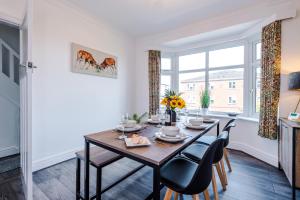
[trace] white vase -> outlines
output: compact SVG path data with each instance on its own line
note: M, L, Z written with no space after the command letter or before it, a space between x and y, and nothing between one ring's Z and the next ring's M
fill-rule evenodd
M203 116L207 116L208 114L208 108L202 108L202 114Z

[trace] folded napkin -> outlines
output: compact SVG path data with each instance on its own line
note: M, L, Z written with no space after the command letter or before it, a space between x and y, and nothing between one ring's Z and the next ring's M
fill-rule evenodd
M135 144L140 144L138 145L144 144L148 144L149 142L148 138L142 136L136 135L138 134L133 134L131 138L132 143Z

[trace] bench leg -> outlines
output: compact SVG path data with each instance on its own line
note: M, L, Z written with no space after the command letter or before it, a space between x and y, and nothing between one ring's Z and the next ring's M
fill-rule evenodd
M79 158L76 159L77 164L76 171L76 200L80 200L80 189L81 191L80 186L80 180L81 178L80 173L81 163Z
M97 168L97 177L96 181L97 179L96 186L96 200L101 200L101 195L102 187L101 189L102 181L102 168Z

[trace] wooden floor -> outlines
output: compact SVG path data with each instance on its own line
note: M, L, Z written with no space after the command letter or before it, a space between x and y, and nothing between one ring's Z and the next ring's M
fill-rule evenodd
M14 154L16 155L7 156L9 157L0 158L0 174L5 172L10 171L14 169L16 169L20 167L20 155L18 154Z
M291 198L291 190L283 173L274 167L268 165L243 153L235 151L231 151L231 157L233 172L228 174L229 184L226 192L222 192L220 183L219 186L220 199L225 200L286 200ZM39 200L46 200L75 199L75 161L74 159L37 172L33 174L34 184L34 199ZM152 186L152 170L149 168L143 168L143 169L111 190L103 194L103 200L113 200L118 199L139 200L143 199L151 192ZM104 169L104 177L103 184L106 185L117 179L120 176L139 164L133 161L127 159L123 159ZM95 192L95 171L92 171L91 194ZM184 196L184 199L191 199L191 196ZM161 193L161 199L163 199L164 189ZM210 194L212 198L212 191L210 188Z
M20 175L21 173L19 168L3 173L0 174L0 200L25 200L22 183L21 177Z
M243 153L235 151L230 151L233 172L228 174L229 185L227 191L223 192L218 179L220 200L287 200L291 199L291 189L283 173L275 168L253 158ZM34 200L71 200L75 199L75 159L73 159L59 164L37 172L33 174L34 185L33 186ZM117 199L138 200L144 199L152 190L152 170L146 167L107 192L103 194L103 200L113 200ZM19 188L21 183L18 177L18 173L14 172L8 180L8 174L5 179L0 173L0 200L2 194L13 200L23 200L22 193ZM103 174L103 184L107 185L125 173L139 164L133 161L127 159L123 159L105 168ZM91 184L91 195L95 190L95 170L90 174L92 175ZM184 199L191 200L191 196L184 196ZM162 200L165 189L164 188L161 193ZM213 199L211 187L210 190L211 199ZM300 193L298 190L298 199L300 199ZM17 191L12 194L13 190Z

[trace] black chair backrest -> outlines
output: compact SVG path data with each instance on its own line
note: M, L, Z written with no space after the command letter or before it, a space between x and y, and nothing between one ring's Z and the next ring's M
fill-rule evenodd
M212 167L213 161L217 147L219 146L222 141L222 139L221 138L217 138L208 148L205 153L201 161L198 163L198 167L191 181L186 189L186 194L197 194L203 192L209 185L212 179Z
M231 119L231 121L230 119L224 127L222 131L223 133L223 131L227 131L228 132L228 136L224 144L224 147L227 147L229 143L229 137L231 128L236 126L235 121L237 119Z
M228 137L228 133L227 131L223 131L218 137L221 141L216 150L214 158L213 163L217 163L222 159L223 155L223 151L225 143L226 143L229 136Z
M229 132L231 128L236 126L234 122L235 122L236 119L232 119L228 121L224 127L222 131L228 131Z

